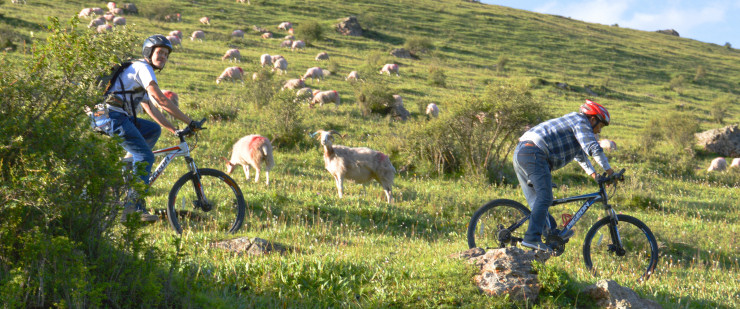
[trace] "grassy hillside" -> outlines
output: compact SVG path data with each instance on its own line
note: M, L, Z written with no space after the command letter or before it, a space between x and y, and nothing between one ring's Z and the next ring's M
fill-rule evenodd
M475 268L447 256L466 249L465 231L471 214L484 202L498 197L525 201L517 184L507 180L498 185L462 172L439 176L408 156L405 142L410 132L447 120L444 115L467 97L480 97L488 85L503 82L525 85L541 109L554 116L574 111L588 97L608 107L614 121L601 135L616 141L621 151L608 155L614 166L628 168L628 181L617 194L618 210L641 219L653 230L661 244L662 256L656 273L645 285L613 278L667 307L739 307L740 303L738 224L738 173L706 174L704 170L714 155L698 151L696 156L680 156L688 150L657 140L656 148L644 152L641 141L653 118L662 126L674 125L663 116L683 113L702 130L719 127L712 117L713 104L719 100L730 100L724 123L740 123L736 93L740 80L740 53L735 49L662 34L588 23L497 6L450 0L383 0L369 1L253 0L251 6L228 0L208 1L136 1L140 14L124 16L141 40L153 33L206 31L204 42L186 40L171 56L166 68L157 74L161 87L179 93L182 110L196 118L209 118L193 155L199 167L224 169L220 157L229 155L231 145L241 136L258 133L269 137L270 109L254 103L261 92L249 78L259 67L260 54L281 54L290 62L287 76L274 75L275 83L302 75L308 67L318 66L336 71L323 82L307 81L315 89L339 91L343 104L300 109L301 123L307 134L318 129L335 129L348 135L337 144L368 147L388 153L397 169L414 164L418 169L396 175L395 203L387 205L380 186L345 183L345 198L338 199L332 178L324 169L319 144L306 135L295 145L276 148L270 186L246 181L241 170L232 175L243 191L249 207L246 224L235 236L212 231L175 236L165 220L145 228L148 243L156 245L176 261L159 266L188 280L178 293L195 307L354 306L363 307L510 306L508 300L481 295L471 281ZM20 40L42 42L48 15L66 21L85 7L104 6L104 1L29 1L24 5L0 5L0 44L8 39L18 47L2 56L7 65L30 57ZM563 255L548 263L571 278L562 295L544 295L541 307L588 305L574 290L597 281L583 266L580 247L587 229L601 214L594 208L576 227L576 234ZM401 94L412 116L406 123L377 115L363 116L357 104L356 87L343 80L354 69ZM257 237L299 248L292 253L262 257L236 256L210 247L211 242L235 237ZM278 47L286 33L276 28L283 20L300 25L314 20L324 27L324 38L297 52ZM555 174L556 197L589 192L595 187L574 163ZM164 209L171 185L188 169L185 164L175 161L153 187L148 207ZM239 48L244 59L239 64L248 74L245 85L214 82L223 69L234 64L219 60L228 48ZM429 40L434 48L415 59L392 58L388 52L420 38ZM364 37L343 37L332 29L339 18L356 15L366 32ZM381 63L399 63L401 76L376 77ZM427 122L422 109L433 101L441 107L442 118ZM156 15L182 13L182 23L158 21ZM430 84L433 69L445 73L445 86ZM251 25L269 29L277 38L261 39ZM177 140L165 132L158 147L174 145ZM330 61L318 64L313 58L322 50L330 54ZM554 214L576 211L578 204L555 208ZM247 32L243 39L229 37L236 28ZM212 18L210 27L197 22L203 15ZM597 93L597 97L587 94L585 86ZM513 180L510 170L501 173ZM567 83L565 90L554 84Z

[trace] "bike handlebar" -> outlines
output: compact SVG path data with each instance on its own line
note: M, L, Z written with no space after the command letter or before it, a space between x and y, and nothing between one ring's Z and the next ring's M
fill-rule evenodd
M190 126L190 125L181 130L177 130L175 134L181 139L185 138L184 137L192 135L198 131L205 129L207 128L201 126L206 122L206 118L204 118L198 122L195 126Z
M599 185L616 183L618 181L624 181L624 175L626 168L625 170L624 168L619 171L612 174L612 175L608 176L605 174L597 180L599 184Z

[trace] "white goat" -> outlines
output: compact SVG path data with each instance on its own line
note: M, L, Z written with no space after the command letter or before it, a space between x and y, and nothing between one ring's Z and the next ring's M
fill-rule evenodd
M439 115L439 110L438 106L434 103L429 103L426 108L425 114L429 117L437 118Z
M740 168L740 158L734 158L731 162L730 168Z
M249 135L242 138L235 143L232 150L231 159L221 158L227 162L227 174L231 174L236 165L242 165L247 180L250 179L249 167L255 168L256 173L254 181L258 183L262 164L264 164L265 170L266 185L269 185L269 172L274 165L271 142L265 137L258 135Z
M333 135L339 133L333 130L330 131L320 130L312 134L312 136L317 136L324 148L324 157L325 167L330 173L334 177L339 197L342 198L343 194L343 183L344 179L348 179L353 180L358 183L364 183L372 179L374 179L382 185L388 203L392 203L392 191L393 183L396 171L387 155L377 151L364 147L358 148L354 148L338 145L333 145Z
M709 168L707 170L708 172L715 171L723 171L727 169L727 163L724 157L717 157L711 161Z

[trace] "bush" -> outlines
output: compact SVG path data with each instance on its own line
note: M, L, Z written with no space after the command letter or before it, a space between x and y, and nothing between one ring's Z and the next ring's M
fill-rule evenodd
M686 77L683 75L675 75L670 81L668 87L671 90L678 92L680 92L684 86L686 82Z
M438 67L434 66L433 66L429 68L429 70L428 83L433 86L446 87L446 79L447 77L444 70Z
M294 91L278 91L272 97L269 104L265 109L265 113L267 121L264 124L266 131L271 133L271 141L276 147L298 145L305 141L305 133L306 129L303 123L301 105L296 103L296 96Z
M377 113L383 115L387 115L392 111L395 101L393 97L394 92L380 80L368 80L364 83L357 83L358 85L355 91L357 102L361 109L364 116L368 116L372 113Z
M697 82L701 79L703 79L706 75L706 71L704 67L705 66L699 65L701 66L698 66L694 77L693 80L693 82Z
M501 180L504 165L518 138L524 131L526 126L538 123L549 117L542 105L532 100L526 85L500 84L491 84L483 94L466 96L447 104L449 108L439 119L423 125L418 125L410 130L406 150L414 162L428 162L434 169L428 172L445 173L465 172L473 175L486 176L490 179Z
M715 99L712 103L710 107L710 113L714 121L720 124L723 124L724 120L729 110L729 106L733 106L737 103L732 97L726 96Z
M496 65L496 70L498 73L502 73L505 72L506 68L507 63L508 65L509 59L509 58L504 55L500 55L498 59Z
M178 305L164 283L169 279L161 269L167 256L145 242L140 222L130 221L121 229L110 228L116 223L121 187L124 181L120 171L118 139L100 137L91 132L82 106L92 106L102 98L95 79L108 69L111 63L130 56L138 40L127 28L102 35L76 28L80 24L76 18L64 26L52 17L47 42L33 46L32 58L0 66L0 88L4 91L0 104L0 175L0 265L0 298L11 307L106 307L112 304L127 307Z
M404 47L406 49L413 54L417 54L425 53L433 49L434 45L428 37L422 37L415 36L406 40Z
M296 36L305 40L308 45L310 42L319 41L323 39L324 29L320 24L315 21L309 21L298 24L295 30Z

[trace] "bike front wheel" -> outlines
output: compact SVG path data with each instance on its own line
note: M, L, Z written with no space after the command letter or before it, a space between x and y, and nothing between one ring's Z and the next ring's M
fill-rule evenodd
M585 238L583 250L584 261L587 267L596 276L607 278L622 276L628 279L635 279L639 282L647 280L655 270L659 254L657 241L650 229L640 220L630 216L619 214L615 223L610 217L605 217L595 223L588 232Z
M512 200L504 199L498 199L489 202L480 207L472 216L467 229L467 239L469 248L479 247L484 249L495 248L502 248L508 245L514 245L522 240L527 227L521 225L528 220L530 214L530 210L520 203Z
M182 176L173 186L169 195L167 209L167 218L172 228L179 234L185 232L201 232L226 231L232 234L240 229L245 218L246 204L242 193L235 181L222 171L211 169L198 169L197 173L189 173Z

